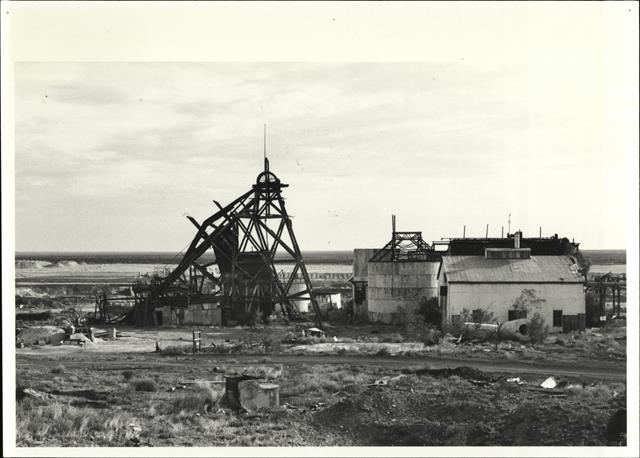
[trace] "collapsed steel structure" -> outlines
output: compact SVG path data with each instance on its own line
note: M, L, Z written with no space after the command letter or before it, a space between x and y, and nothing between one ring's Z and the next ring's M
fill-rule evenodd
M175 310L194 304L213 304L221 309L221 324L251 322L259 313L264 321L279 308L288 319L294 320L300 317L297 301L309 301L320 324L320 312L292 225L291 219L286 210L282 190L288 186L269 170L269 162L265 155L263 169L252 188L224 207L214 201L219 210L199 224L191 215L187 217L197 229L196 234L176 268L165 276L156 276L134 284L135 305L128 318L138 325L162 324L155 312L157 308L168 306ZM277 271L277 263L294 264L291 272ZM211 249L215 257L214 262L206 262L203 257Z

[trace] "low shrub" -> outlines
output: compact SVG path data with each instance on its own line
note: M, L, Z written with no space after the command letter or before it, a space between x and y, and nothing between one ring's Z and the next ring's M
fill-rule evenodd
M531 341L533 343L542 343L549 334L549 327L546 323L544 318L539 312L535 312L532 317L530 321L530 325L529 330Z
M158 390L157 385L155 381L151 379L144 379L140 380L133 381L133 385L136 391L154 392Z
M51 370L52 373L57 374L64 374L65 370L65 368L63 365L59 365Z
M133 376L133 371L129 370L124 370L123 372L122 370L122 375L125 381L130 381Z
M265 352L269 353L270 352L278 352L282 350L282 341L280 337L273 335L266 335L262 340L262 344L264 348Z
M389 356L390 354L389 349L386 347L381 347L375 354L375 355L380 356Z
M428 326L423 330L421 341L427 346L431 346L439 344L442 338L442 332L434 326Z
M387 343L400 343L405 341L405 338L401 335L399 333L395 333L384 337L381 340L382 342Z
M287 343L301 345L311 345L321 343L326 343L332 341L324 337L295 335L291 335L286 338L285 342Z
M437 297L433 297L428 299L422 296L419 306L419 313L423 318L424 322L435 327L441 327L442 321L442 315L439 304L439 301Z

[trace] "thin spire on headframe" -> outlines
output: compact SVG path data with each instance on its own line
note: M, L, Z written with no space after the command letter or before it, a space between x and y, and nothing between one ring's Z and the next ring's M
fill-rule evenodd
M264 125L264 164L265 172L268 172L269 170L269 164L266 153L266 122Z

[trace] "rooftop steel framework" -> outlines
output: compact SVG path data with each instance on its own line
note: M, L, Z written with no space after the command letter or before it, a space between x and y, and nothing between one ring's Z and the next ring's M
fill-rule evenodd
M424 241L421 232L404 232L396 231L396 222L395 215L392 215L392 238L387 244L373 255L369 262L404 262L427 261L439 261L440 257L429 244Z

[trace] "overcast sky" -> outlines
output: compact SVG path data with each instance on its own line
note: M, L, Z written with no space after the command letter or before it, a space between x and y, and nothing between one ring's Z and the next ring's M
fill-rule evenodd
M525 59L529 50L538 56L554 50L530 41L526 34L503 37L519 46L525 55L484 62L456 54L441 63L18 63L15 68L15 175L16 247L17 251L61 250L88 251L133 250L181 251L190 241L195 230L184 214L202 220L214 212L213 198L224 204L249 189L262 167L263 123L267 122L267 148L272 171L291 186L285 190L286 203L302 250L350 250L356 247L380 247L390 239L390 214L396 213L398 230L420 230L428 241L462 234L464 224L468 236L484 236L486 223L492 236L499 236L511 211L512 229L522 229L525 236L557 234L575 239L584 249L625 248L625 165L630 124L622 107L627 80L619 61L607 61L608 48L620 45L584 27L573 40L576 52L548 62ZM458 39L474 39L471 32Z

